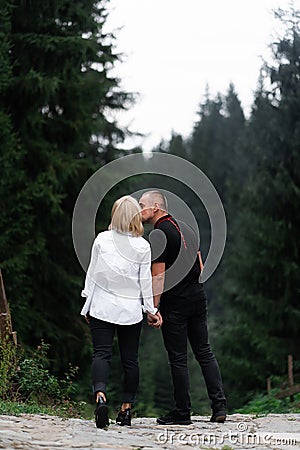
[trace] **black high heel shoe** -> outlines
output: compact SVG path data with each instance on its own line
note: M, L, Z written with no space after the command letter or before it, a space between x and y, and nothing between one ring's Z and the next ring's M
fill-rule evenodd
M131 426L131 410L132 409L128 408L124 411L120 410L116 419L116 423L119 425L124 426Z
M108 411L108 407L106 403L106 402L102 396L98 396L97 406L95 410L95 419L96 427L99 428L104 428L109 425Z

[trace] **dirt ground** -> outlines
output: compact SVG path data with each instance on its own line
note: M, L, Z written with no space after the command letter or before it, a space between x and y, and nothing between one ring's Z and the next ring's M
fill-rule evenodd
M154 449L189 449L193 448L202 449L257 449L261 450L274 449L300 450L300 414L290 414L286 415L272 414L258 418L253 415L234 414L229 416L227 421L223 424L210 423L208 416L193 416L193 425L185 426L157 426L155 418L134 418L131 427L121 427L112 422L107 430L97 429L93 421L76 419L63 419L56 417L41 415L0 416L0 449L44 450L49 449L128 449L132 450L139 449L149 450Z

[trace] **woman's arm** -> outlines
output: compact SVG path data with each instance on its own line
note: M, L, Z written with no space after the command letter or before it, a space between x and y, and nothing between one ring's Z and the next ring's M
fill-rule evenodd
M82 298L83 297L88 297L92 295L94 290L95 282L94 276L95 276L94 272L96 265L98 257L99 252L99 248L98 244L95 239L92 248L91 253L91 257L90 261L86 275L84 288L81 293Z
M156 308L154 307L153 300L152 280L151 269L151 251L149 246L143 255L142 260L140 266L139 275L139 279L141 288L141 292L143 300L143 304L146 311L152 314L156 314Z

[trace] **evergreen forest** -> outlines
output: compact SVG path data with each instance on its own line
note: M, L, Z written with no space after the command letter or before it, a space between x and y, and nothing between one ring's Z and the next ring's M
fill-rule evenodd
M76 200L85 182L100 168L122 156L143 152L142 148L125 149L123 142L130 133L114 120L115 112L129 109L135 103L135 94L123 90L113 70L120 58L113 48L119 36L105 32L108 0L7 0L1 0L0 8L0 264L14 329L17 333L21 355L30 355L44 342L47 348L47 365L56 377L63 377L69 365L76 368L73 397L77 400L92 403L90 372L92 349L89 328L80 313L83 300L80 295L85 275L77 259L72 240L72 217ZM217 189L225 210L227 223L227 241L222 260L214 274L205 284L208 299L210 340L221 369L230 412L243 407L253 398L266 392L266 381L270 376L275 386L285 378L287 354L293 355L296 382L300 368L300 76L300 11L291 8L274 12L280 33L270 44L271 57L261 65L250 113L246 115L234 85L230 84L226 92L212 96L208 90L194 94L203 98L197 112L197 119L187 139L174 131L169 141L163 141L151 151L175 155L190 161L205 173ZM151 416L172 408L172 389L168 363L160 331L150 328L144 320L140 348L140 385L135 409L139 415ZM108 228L112 203L122 195L155 186L177 194L194 213L200 228L203 259L207 256L211 237L210 224L205 209L190 189L175 180L153 174L144 174L125 179L109 191L97 216L96 233ZM189 348L192 407L193 414L210 414L210 407L200 369ZM121 387L119 354L116 346L111 367L108 397L113 408L118 407ZM3 400L12 394L3 388L0 395Z

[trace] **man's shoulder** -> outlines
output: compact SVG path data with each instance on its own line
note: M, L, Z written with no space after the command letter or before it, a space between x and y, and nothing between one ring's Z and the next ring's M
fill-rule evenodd
M182 229L186 229L188 225L184 222L176 219L172 216L170 216L160 222L159 222L156 228L160 230L169 236L177 236L178 232L180 233Z
M165 217L167 218L162 217L155 227L155 229L160 229L164 231L172 231L174 224L177 225L176 220L171 216L169 215Z

